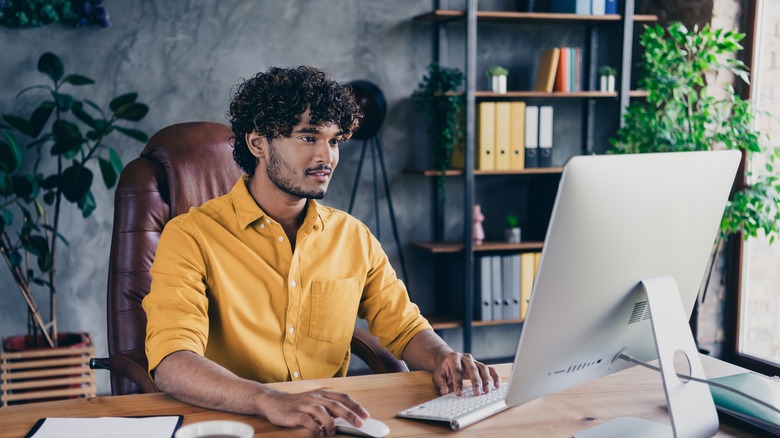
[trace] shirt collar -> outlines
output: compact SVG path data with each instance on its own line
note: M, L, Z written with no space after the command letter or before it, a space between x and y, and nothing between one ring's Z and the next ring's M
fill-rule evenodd
M236 183L231 191L234 202L238 222L241 229L245 229L254 222L258 220L267 218L273 221L258 205L249 191L248 186L251 179L247 175L243 175ZM315 231L323 231L325 226L324 216L328 211L313 199L307 199L307 212L303 222L302 227L313 229Z

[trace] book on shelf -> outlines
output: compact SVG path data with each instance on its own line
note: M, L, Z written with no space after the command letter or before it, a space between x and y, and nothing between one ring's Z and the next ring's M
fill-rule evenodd
M503 266L503 291L504 311L503 315L504 319L517 320L520 318L520 288L521 266L521 258L519 254L501 255Z
M617 0L605 0L605 14L618 14Z
M594 15L605 15L606 11L606 0L591 0L591 14Z
M563 47L565 48L559 48L559 60L554 81L554 91L565 92L570 91L568 88L568 80L569 68L568 64L569 60L569 48Z
M524 320L527 313L528 307L530 300L536 273L536 253L530 252L520 254L521 273L520 294L520 319Z
M539 136L538 145L539 149L538 154L538 163L539 167L552 167L553 131L553 106L541 106L539 109Z
M493 311L493 320L500 320L504 319L503 288L504 288L502 274L502 261L500 256L489 256L491 261L492 283Z
M523 170L525 167L525 113L526 106L525 102L514 101L510 103L510 147L509 166L510 170Z
M587 15L591 13L591 0L551 0L550 5L550 11L557 13L570 13L583 15Z
M539 106L526 105L525 118L525 168L534 168L538 167L538 138Z
M479 170L495 170L495 147L496 135L495 131L496 119L496 102L479 102L478 113L478 142L477 147L478 151L476 168Z
M511 106L510 102L496 102L496 106L495 119L496 123L495 132L495 170L500 171L506 171L510 169L511 130Z
M581 49L577 47L562 47L560 51L558 66L555 76L553 90L563 92L577 92L582 90L581 82L582 62L582 58Z
M479 293L474 295L479 296L479 304L476 308L477 312L474 319L482 321L489 321L493 320L493 307L492 284L492 262L490 256L483 256L479 258L479 270L477 270L479 282Z
M560 48L555 47L544 51L540 56L536 74L536 79L534 89L534 91L547 92L552 92L558 66L560 54Z

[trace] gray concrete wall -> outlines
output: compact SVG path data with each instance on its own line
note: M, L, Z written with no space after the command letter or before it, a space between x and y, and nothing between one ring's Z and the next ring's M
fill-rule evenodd
M431 304L424 291L431 286L421 255L409 247L409 241L430 239L430 180L401 173L404 168L427 167L423 130L408 98L431 59L431 25L411 22L411 17L431 8L431 3L414 0L371 1L345 0L315 1L284 1L106 0L113 26L108 29L87 28L76 29L55 25L23 30L0 28L0 79L0 114L29 113L39 101L33 93L15 100L16 93L26 86L47 82L36 70L37 58L48 50L62 57L67 72L84 74L96 80L97 85L85 88L86 96L105 107L113 96L137 90L140 100L149 104L150 112L138 127L150 134L172 123L200 120L224 122L231 89L237 82L271 66L313 65L327 69L339 80L369 79L383 90L390 109L381 134L401 238L412 276L409 286L413 298L425 306ZM73 206L63 207L62 228L71 245L58 252L59 330L90 332L100 356L107 354L105 313L107 265L113 216L113 191L102 190L98 179L93 187L98 208L86 221ZM25 332L25 303L4 266L0 272L0 338ZM340 164L325 203L347 210L361 144L353 141L342 148ZM370 165L363 170L355 215L374 227ZM396 268L400 271L383 197L381 201L382 241ZM143 144L117 137L113 143L125 163L138 156ZM108 392L107 373L100 373L100 392Z

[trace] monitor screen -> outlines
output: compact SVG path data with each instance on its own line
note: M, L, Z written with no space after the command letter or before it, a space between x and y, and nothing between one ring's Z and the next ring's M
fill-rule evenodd
M669 275L676 281L686 318L690 315L700 287L741 156L739 151L683 152L631 155L581 156L572 158L564 168L546 237L540 264L518 347L506 402L512 406L604 376L631 366L628 362L614 359L621 351L646 362L655 359L657 354L644 291L637 287L640 281Z

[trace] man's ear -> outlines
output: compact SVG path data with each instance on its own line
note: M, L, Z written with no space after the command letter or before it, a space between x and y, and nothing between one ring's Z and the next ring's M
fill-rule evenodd
M267 141L265 137L259 134L256 130L251 132L245 135L245 140L249 150L255 157L259 158L264 157L267 149Z

